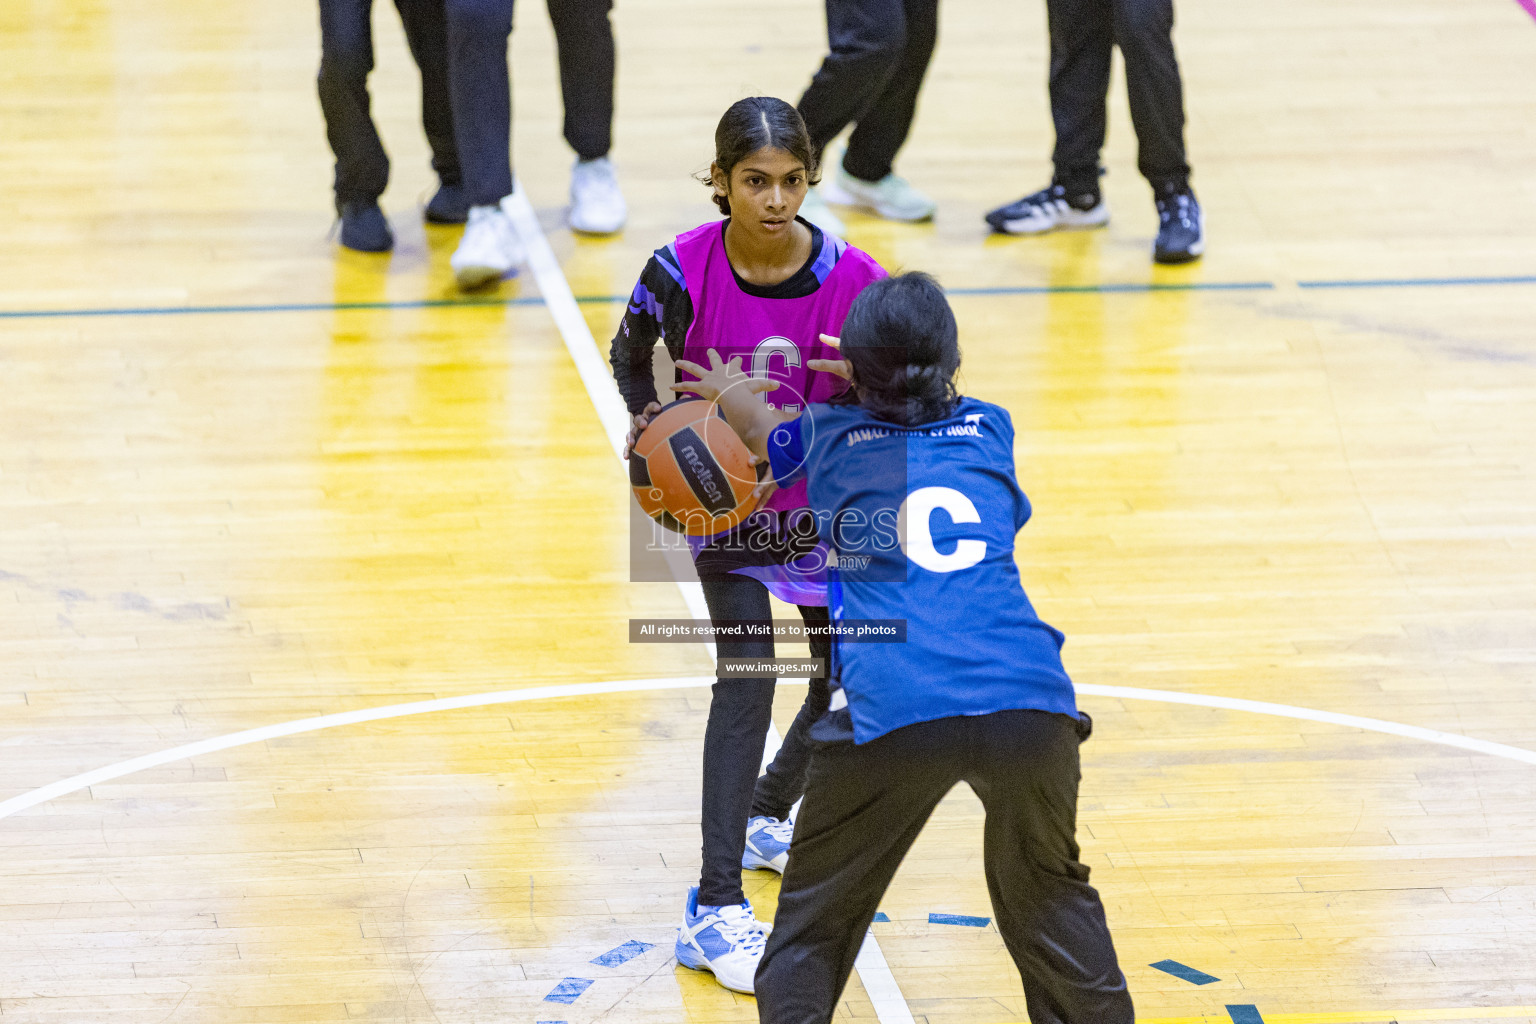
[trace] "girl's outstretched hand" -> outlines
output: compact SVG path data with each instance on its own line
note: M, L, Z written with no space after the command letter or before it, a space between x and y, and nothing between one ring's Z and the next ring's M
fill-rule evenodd
M850 380L852 371L851 364L845 359L812 359L807 361L807 368L814 371L822 371L831 373L845 380ZM838 349L840 345L840 338L821 333L820 338L822 343L834 349Z
M699 378L695 381L683 381L669 386L671 390L677 392L691 392L706 400L715 401L726 391L737 386L744 386L749 393L756 394L778 388L778 382L769 379L752 377L740 369L741 356L734 357L727 363L722 361L717 351L713 348L707 351L711 365L709 369L687 360L677 360L675 365L680 369Z

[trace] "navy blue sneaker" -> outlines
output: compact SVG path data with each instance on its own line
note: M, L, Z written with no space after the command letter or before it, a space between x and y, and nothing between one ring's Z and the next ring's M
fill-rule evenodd
M1154 261L1161 264L1182 264L1198 259L1204 252L1203 218L1200 206L1192 191L1187 185L1173 187L1155 199L1161 225L1154 244Z
M1102 226L1109 221L1109 209L1101 194L1096 191L1070 193L1062 184L1054 183L1046 188L985 214L985 220L996 232L1017 235L1039 234L1061 229L1087 229Z
M353 201L341 204L339 211L341 220L340 243L347 248L364 252L384 252L392 248L394 240L386 218L376 202Z
M460 183L442 183L426 206L424 216L427 222L437 224L458 224L467 222L469 206L466 193Z

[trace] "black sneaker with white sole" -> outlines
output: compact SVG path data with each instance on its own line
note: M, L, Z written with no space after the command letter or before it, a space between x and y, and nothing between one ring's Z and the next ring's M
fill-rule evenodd
M1015 235L1038 234L1060 229L1082 229L1098 227L1107 223L1109 216L1107 204L1100 193L1091 191L1070 194L1064 186L1054 183L1048 187L987 213L984 220L997 232Z
M1161 264L1182 264L1198 259L1204 252L1203 218L1200 206L1191 190L1186 185L1158 196L1155 201L1161 224L1154 245L1154 261Z

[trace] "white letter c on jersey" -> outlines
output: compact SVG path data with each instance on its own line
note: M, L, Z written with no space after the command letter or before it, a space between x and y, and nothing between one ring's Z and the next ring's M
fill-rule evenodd
M923 487L912 492L903 502L898 513L898 534L903 552L917 565L930 571L943 573L959 571L975 565L985 557L987 549L986 541L975 539L957 540L954 552L942 554L935 548L930 528L931 514L938 509L943 509L955 523L980 523L980 516L972 501L958 490L946 487Z

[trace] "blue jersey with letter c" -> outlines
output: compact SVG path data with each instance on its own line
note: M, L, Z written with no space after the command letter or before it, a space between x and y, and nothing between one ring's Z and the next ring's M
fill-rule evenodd
M859 406L815 404L771 433L767 450L775 477L782 485L806 478L809 504L836 559L828 589L832 620L905 619L906 643L858 642L845 636L833 643L834 709L846 703L855 741L861 744L905 725L942 718L1027 708L1076 715L1074 692L1059 655L1063 635L1039 619L1023 590L1014 556L1014 537L1030 517L1030 506L1016 479L1013 457L1014 428L1005 409L973 398L961 398L950 417L908 428L877 418Z

